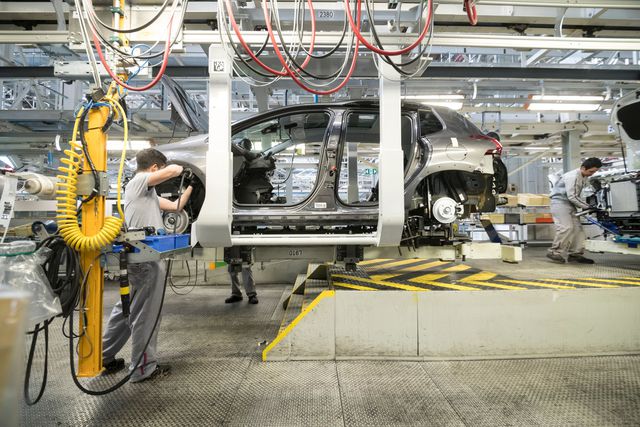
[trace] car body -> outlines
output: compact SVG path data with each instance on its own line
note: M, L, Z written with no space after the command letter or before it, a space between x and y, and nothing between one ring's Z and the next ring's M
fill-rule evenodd
M233 219L232 230L236 233L320 232L337 233L375 230L378 217L377 178L379 154L379 106L377 101L362 101L338 102L289 106L260 113L232 124L233 178ZM501 147L498 141L483 134L476 126L459 114L447 108L405 102L401 109L402 131L398 141L404 154L404 206L406 214L406 231L415 238L438 231L451 230L450 223L473 212L486 212L495 210L497 195L506 189L506 169L500 158ZM205 183L207 135L199 135L159 147L171 161L189 167ZM187 209L190 222L205 214L199 210L204 200L203 191L195 193ZM177 194L177 180L173 180L157 190L166 196Z

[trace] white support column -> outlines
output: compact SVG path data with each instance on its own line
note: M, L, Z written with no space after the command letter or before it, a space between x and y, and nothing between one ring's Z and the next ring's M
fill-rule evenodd
M209 49L209 130L208 149L206 157L206 184L207 192L201 211L207 215L201 215L195 224L195 238L192 238L192 244L199 241L203 247L231 247L232 199L232 168L231 139L231 89L232 65L224 49L219 46L211 45Z
M379 167L379 214L377 231L378 239L378 246L398 246L400 242L404 220L404 184L403 155L401 147L401 86L399 74L389 65L383 61L379 61L380 65L380 86L379 90L380 116L380 144Z
M581 163L580 142L580 131L564 131L561 136L562 142L563 164L563 171L566 172L573 170L579 167Z

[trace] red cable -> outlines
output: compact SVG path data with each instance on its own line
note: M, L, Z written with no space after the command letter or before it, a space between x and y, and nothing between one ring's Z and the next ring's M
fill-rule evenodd
M282 71L278 71L270 67L265 64L255 55L246 42L242 36L241 32L235 20L231 6L230 0L225 0L225 4L227 11L228 16L232 26L237 36L239 41L249 56L260 66L267 71L275 75L280 76L287 76L287 72L283 70ZM267 23L268 21L270 27L270 19L267 19Z
M269 36L275 52L284 68L287 70L287 74L291 77L298 86L307 91L316 95L328 95L336 92L343 88L349 80L354 71L356 66L359 46L359 41L356 39L356 44L354 49L352 62L349 70L343 81L336 87L327 91L313 89L307 86L296 77L295 73L289 68L279 48L274 34L272 28L271 23L267 2L263 0L263 10ZM361 0L357 0L358 2L357 13L358 21L360 21L361 13Z
M267 71L277 76L286 76L289 74L284 70L278 71L263 63L253 52L243 37L235 19L231 5L230 0L225 0L225 5L230 22L238 39L246 52L257 64ZM306 67L311 58L311 54L315 46L316 30L316 21L315 12L313 7L312 0L307 0L311 13L312 35L309 50L309 54L301 66L302 69ZM270 23L270 15L264 19Z
M409 52L419 45L425 37L429 29L432 16L431 9L432 9L431 4L433 0L428 0L428 9L427 17L424 28L416 41L403 49L390 51L381 49L373 45L367 41L356 26L350 9L349 0L344 0L346 13L352 30L359 40L370 50L381 55L388 56L395 56L404 54ZM375 25L372 21L369 25ZM358 0L360 4L362 0ZM358 18L359 22L360 18Z
M478 17L476 8L475 3L473 0L465 0L465 8L468 18L470 25L474 26L476 25L478 21Z
M105 58L99 41L95 29L91 26L93 41L100 59L111 78L119 85L131 91L144 91L150 89L158 83L165 71L168 63L169 54L171 42L171 30L173 18L172 16L169 22L169 26L162 64L157 76L147 85L139 87L129 85L122 81L110 68Z

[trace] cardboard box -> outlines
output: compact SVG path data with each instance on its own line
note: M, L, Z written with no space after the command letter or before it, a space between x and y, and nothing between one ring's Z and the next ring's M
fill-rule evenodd
M517 204L524 206L549 206L550 200L548 195L540 194L534 194L522 193L517 195Z
M500 197L507 199L507 203L503 205L499 205L501 206L508 207L517 207L518 205L518 199L517 195L507 194L501 194Z
M521 223L524 224L547 223L553 223L552 217L550 213L522 213Z
M482 220L489 220L491 223L496 224L504 224L505 222L505 214L499 213L489 213L487 214L483 214L481 217Z

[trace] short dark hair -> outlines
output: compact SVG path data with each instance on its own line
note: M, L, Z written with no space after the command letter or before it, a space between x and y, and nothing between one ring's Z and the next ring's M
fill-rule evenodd
M602 161L598 158L594 157L590 157L592 158L589 158L584 161L583 162L581 166L587 170L589 169L596 168L601 168L602 166Z
M137 170L146 170L156 164L160 167L164 167L167 163L167 159L165 155L159 151L153 148L148 148L140 151L136 154Z

